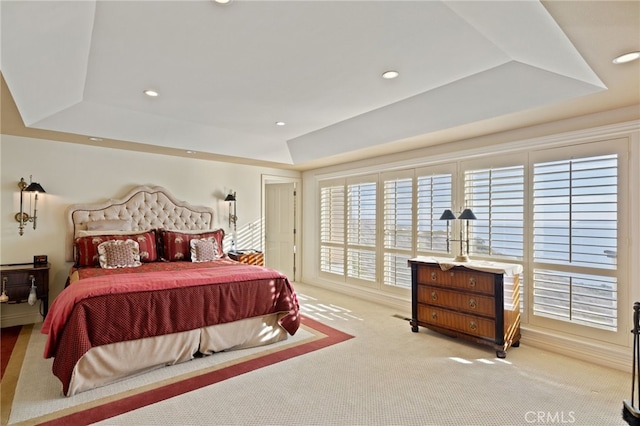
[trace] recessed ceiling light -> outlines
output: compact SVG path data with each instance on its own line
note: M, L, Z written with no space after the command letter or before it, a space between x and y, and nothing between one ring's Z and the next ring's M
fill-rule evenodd
M392 70L391 70L384 72L382 75L383 78L388 79L393 79L398 77L399 76L399 72Z
M144 93L145 94L148 96L152 97L156 97L160 95L159 94L157 91L151 90L147 89L149 90L145 90Z
M191 150L187 150L186 153L189 154L196 154L196 151Z
M217 3L222 4L227 4L231 2L231 0L213 0Z
M94 141L103 141L103 139L102 138L94 137L89 137L89 140Z
M619 56L615 58L612 62L615 64L620 64L630 62L636 60L640 57L640 51L636 51L634 52L630 52Z
M278 126L285 126L286 124L285 122L281 121L277 121L275 124Z

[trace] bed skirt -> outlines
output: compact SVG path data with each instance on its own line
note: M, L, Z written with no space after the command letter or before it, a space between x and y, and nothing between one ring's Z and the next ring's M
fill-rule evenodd
M196 353L200 352L204 355L210 355L217 352L263 346L287 339L288 332L280 326L278 321L286 313L275 313L262 316L244 319L183 332L103 345L91 348L79 359L74 368L67 394L69 396L114 382L161 367L176 364L193 359Z

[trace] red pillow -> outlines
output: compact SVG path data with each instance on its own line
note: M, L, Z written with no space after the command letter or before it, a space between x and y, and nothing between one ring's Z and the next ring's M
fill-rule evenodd
M161 235L163 254L163 259L169 261L190 261L190 241L193 239L198 239L214 237L217 242L219 257L223 257L224 255L222 242L224 237L224 229L219 229L212 231L203 231L199 233L187 233L176 231L171 231L162 229Z
M106 241L113 240L124 240L131 239L139 243L140 259L143 262L155 262L158 258L156 243L155 231L143 232L145 233L126 235L101 235L80 237L75 239L76 257L76 266L99 266L99 260L98 245Z

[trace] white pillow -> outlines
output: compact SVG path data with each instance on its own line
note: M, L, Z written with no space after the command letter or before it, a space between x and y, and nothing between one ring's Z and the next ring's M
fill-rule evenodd
M99 261L101 268L110 269L130 267L137 267L141 265L139 250L139 243L131 239L125 240L111 240L98 244Z
M95 230L77 230L75 236L75 238L90 236L116 235L135 235L150 231L151 230L121 231Z
M190 241L190 245L191 257L192 262L206 262L215 260L219 258L218 245L216 240L213 236L208 238L197 239L195 238Z
M87 229L89 231L131 231L131 222L127 220L119 219L109 219L105 220L90 221L86 223Z

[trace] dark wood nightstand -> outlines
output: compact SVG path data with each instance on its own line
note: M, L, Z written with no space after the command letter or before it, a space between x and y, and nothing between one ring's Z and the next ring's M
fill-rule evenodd
M242 250L240 251L229 251L228 254L231 259L238 261L242 263L260 266L264 266L264 257L262 252L253 250Z
M46 318L48 310L49 288L49 274L50 264L34 266L33 262L26 264L22 264L0 265L0 272L2 287L9 299L6 303L10 304L27 302L31 287L33 276L37 298L42 301L41 315Z

